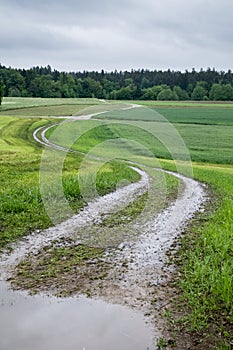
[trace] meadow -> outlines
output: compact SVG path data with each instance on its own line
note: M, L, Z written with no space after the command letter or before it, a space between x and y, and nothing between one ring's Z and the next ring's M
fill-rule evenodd
M208 185L210 200L207 204L205 212L200 214L191 222L182 239L182 247L177 258L180 276L176 286L179 293L178 303L182 304L182 319L174 321L179 333L194 336L205 343L206 338L211 337L211 349L229 349L233 341L233 225L233 159L232 155L233 115L233 104L218 104L171 102L143 102L142 104L151 108L136 109L127 111L114 111L98 116L98 120L77 121L49 129L46 136L55 142L69 147L72 133L76 136L76 141L72 146L73 150L87 153L92 156L105 158L97 177L97 187L100 195L112 191L121 180L138 181L138 175L121 160L126 159L152 167L159 164L163 168L176 171L182 168L184 173L188 173L186 162L190 153L194 178ZM39 189L39 173L42 148L32 138L32 132L40 126L51 125L51 118L20 117L21 108L33 108L28 115L51 102L58 108L61 102L62 113L68 115L72 111L67 107L72 101L48 101L22 101L11 99L7 106L3 104L0 116L0 179L1 187L0 192L1 202L0 247L3 248L8 243L37 229L42 229L49 226L51 222L43 206ZM63 169L63 181L66 197L73 209L77 210L85 204L80 192L77 176L77 171L84 158L81 154L76 153L67 155ZM83 100L75 106L75 112L96 103L96 100ZM167 176L168 192L174 191L178 185ZM95 167L96 159L90 158L88 172ZM10 102L14 110L12 115L6 115L10 110ZM182 136L187 148L180 141L178 134ZM162 140L167 140L169 148Z
M126 111L116 111L100 115L94 118L116 122L117 121L128 121L129 127L125 127L114 124L112 126L108 123L109 135L115 135L115 137L129 137L130 133L130 127L137 126L145 129L145 123L149 123L152 135L158 133L166 135L166 139L172 139L174 132L169 127L169 123L173 125L184 141L190 153L192 161L199 162L206 162L228 164L233 164L232 149L233 121L233 109L218 108L218 109L198 108L162 108L156 109L142 108ZM144 143L153 153L156 157L169 158L171 157L166 149L166 147L149 135L137 132L137 140Z

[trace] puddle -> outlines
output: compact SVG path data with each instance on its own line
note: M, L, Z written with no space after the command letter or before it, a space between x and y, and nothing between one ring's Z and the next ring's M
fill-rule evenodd
M11 350L15 349L20 350L84 350L120 350L154 350L152 329L146 324L142 315L127 308L122 306L109 304L102 301L88 299L83 296L76 298L58 299L53 297L39 296L29 296L25 293L13 291L9 290L5 282L0 282L0 350Z

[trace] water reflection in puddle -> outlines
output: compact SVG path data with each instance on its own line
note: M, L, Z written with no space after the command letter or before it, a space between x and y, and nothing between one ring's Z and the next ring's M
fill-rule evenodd
M52 298L39 296L31 297L21 293L10 291L4 282L0 282L0 349L3 350L71 350L139 350L156 349L153 347L152 332L146 324L141 314L132 311L122 306L108 304L102 301L91 300L84 297L77 299L70 298L63 300Z

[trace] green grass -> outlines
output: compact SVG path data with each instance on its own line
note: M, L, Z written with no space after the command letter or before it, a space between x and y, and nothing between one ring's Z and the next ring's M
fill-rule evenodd
M139 155L144 155L149 152L153 155L159 158L173 158L172 152L176 153L176 157L182 159L185 157L183 145L176 136L173 128L166 123L150 123L146 125L139 122L122 123L108 123L93 121L84 121L80 126L80 122L76 122L64 124L52 137L54 142L68 147L70 143L70 135L78 139L71 147L82 152L89 152L91 149L96 155L115 156L121 158L127 158L130 154ZM188 149L187 153L190 154L192 160L200 162L209 162L223 164L233 164L232 149L232 144L233 126L202 125L174 124L175 130L179 132ZM170 149L170 153L165 144L158 140L159 136L169 141ZM108 147L104 147L106 140L112 140ZM47 134L47 138L53 134L53 128ZM93 149L99 144L99 148Z
M209 107L203 108L192 108L194 107L186 108L155 108L156 111L164 116L169 122L173 123L196 124L212 125L216 125L233 126L233 104L231 108L224 108L220 107L216 108Z
M34 129L41 126L48 124L49 120L45 118L33 119L28 118L24 120L20 118L5 116L4 117L0 116L0 155L4 157L7 153L10 158L14 157L19 154L37 153L38 151L37 146L36 148L29 142L33 140L32 135Z
M120 137L131 138L136 135L135 139L146 147L156 156L160 158L171 158L170 154L158 139L143 131L139 132L134 130L134 126L142 127L140 129L148 129L153 135L164 135L165 140L174 140L174 129L170 128L169 121L182 137L189 151L193 161L218 163L227 164L233 164L232 149L233 121L233 110L221 109L203 109L203 114L200 108L195 109L191 108L181 109L161 109L164 113L165 118L161 113L159 114L150 109L140 108L126 111L115 111L98 116L98 119L112 121L124 121L125 126L108 125L109 132L109 136L114 137ZM203 124L198 125L202 116L203 115ZM179 144L174 141L173 149Z
M204 338L212 328L213 324L215 331L211 330L211 334L215 342L220 350L222 344L228 344L228 349L233 340L233 225L233 167L222 166L210 164L194 164L194 178L209 185L212 192L212 197L205 213L199 215L190 225L182 241L182 248L179 253L178 263L180 267L179 285L180 293L179 302L184 313L186 307L186 314L182 319L182 328L192 332L194 331ZM162 166L170 170L175 169L171 161L161 161Z
M211 323L217 324L223 339L233 342L233 220L233 170L225 171L220 169L206 168L198 168L195 168L195 175L199 180L208 182L219 196L217 207L213 213L205 218L209 221L200 227L193 229L193 244L194 250L190 247L190 243L185 245L183 253L184 262L183 275L181 281L181 286L187 305L191 310L191 314L187 317L193 329L199 331L207 327Z
M227 108L220 106L218 108L211 106L206 106L206 108L197 107L191 106L186 108L176 107L177 108L171 107L155 106L147 108L144 105L142 108L134 109L126 111L114 111L110 113L97 116L94 118L102 119L125 120L130 120L128 121L136 120L152 122L169 122L177 124L177 123L192 124L215 125L226 125L233 126L233 105L232 103L231 108Z
M210 125L206 126L194 125L179 125L175 124L176 129L177 129L184 140L190 152L191 157L193 161L214 163L233 164L232 149L232 144L233 126L222 126Z

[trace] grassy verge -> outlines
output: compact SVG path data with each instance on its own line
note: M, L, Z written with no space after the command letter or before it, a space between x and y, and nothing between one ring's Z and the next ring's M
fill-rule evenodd
M221 342L228 343L229 348L233 341L233 220L233 184L232 180L233 176L233 171L223 171L220 169L214 170L213 168L207 169L199 167L195 169L195 175L198 179L206 181L210 184L217 194L218 198L217 207L209 217L208 222L192 230L194 250L188 249L189 243L184 244L183 259L183 277L181 280L181 288L188 307L192 310L187 318L193 330L199 331L211 326L216 325L215 333L216 343Z
M233 223L232 219L233 215L233 167L224 167L212 165L202 165L194 164L194 177L198 180L208 184L212 192L212 199L208 206L208 211L198 216L190 225L182 240L182 247L179 252L178 261L180 274L178 285L180 292L179 297L175 299L176 305L174 316L176 328L178 329L177 342L179 348L185 338L193 339L193 345L197 349L205 349L209 348L216 349L230 349L233 342ZM164 166L170 169L174 167L168 162L163 162ZM177 318L177 307L182 316Z

